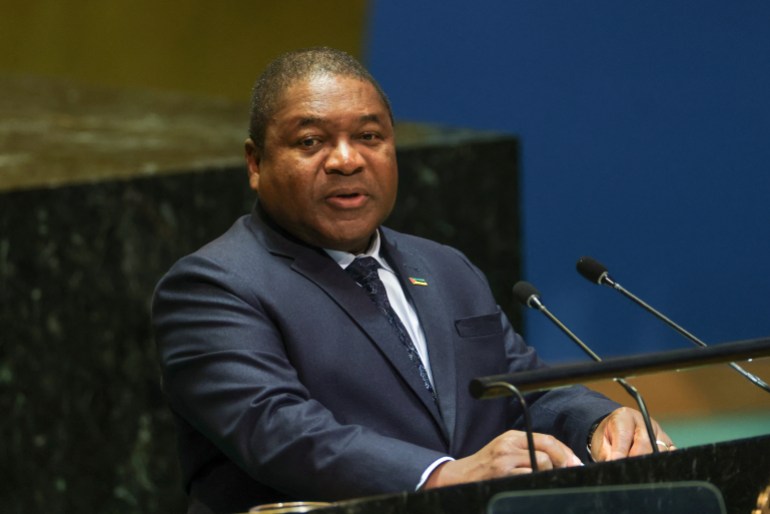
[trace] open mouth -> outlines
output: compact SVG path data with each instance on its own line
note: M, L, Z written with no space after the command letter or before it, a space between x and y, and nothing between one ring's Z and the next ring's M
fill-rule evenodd
M339 208L348 209L361 207L367 200L368 196L359 192L346 192L330 195L326 200L333 206Z

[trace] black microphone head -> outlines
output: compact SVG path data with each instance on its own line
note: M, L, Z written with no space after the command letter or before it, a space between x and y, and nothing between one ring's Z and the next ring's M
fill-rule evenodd
M533 296L537 298L541 295L538 290L531 284L525 281L518 281L513 287L513 293L516 300L528 307L533 307L530 303Z
M591 257L583 256L577 262L576 267L578 272L589 281L596 284L602 284L603 279L607 277L608 272L606 267Z

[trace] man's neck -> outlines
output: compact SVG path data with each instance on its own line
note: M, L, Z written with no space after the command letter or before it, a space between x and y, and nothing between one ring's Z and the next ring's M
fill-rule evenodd
M338 250L324 248L323 250L343 268L348 266L356 257L367 256L373 257L379 261L383 261L380 250L381 248L381 239L379 230L376 230L370 239L369 246L364 252L354 253Z

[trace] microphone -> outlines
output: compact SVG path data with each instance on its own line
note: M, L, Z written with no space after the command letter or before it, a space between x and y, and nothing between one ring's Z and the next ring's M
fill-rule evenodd
M577 262L577 271L590 282L611 287L662 321L681 335L698 346L707 348L707 344L660 312L623 287L610 276L606 267L591 257L583 256ZM732 362L728 365L751 382L765 391L770 393L770 386L760 378L744 369L735 362Z
M514 285L513 290L514 297L521 303L530 308L540 311L586 353L596 362L600 362L603 360L594 352L578 337L547 309L540 298L540 292L531 284L524 281L519 281ZM651 443L653 453L659 453L657 445L657 440L645 402L638 390L621 377L612 379L619 384L635 399L643 418L649 439Z

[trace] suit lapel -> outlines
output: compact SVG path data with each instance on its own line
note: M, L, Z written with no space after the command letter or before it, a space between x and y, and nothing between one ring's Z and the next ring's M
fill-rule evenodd
M315 283L346 312L353 322L357 324L419 398L447 437L447 432L436 404L424 385L414 364L409 359L408 355L394 330L363 289L356 284L332 259L321 250L307 246L284 235L272 226L268 226L256 212L252 217L259 238L267 249L272 253L294 259L290 267ZM403 277L403 273L399 270L399 278ZM441 391L437 382L437 390Z
M383 250L398 276L405 293L413 305L418 316L426 340L434 384L447 437L451 442L456 420L456 365L452 334L453 320L448 317L441 291L440 285L435 281L429 266L421 256L399 247L397 238L392 231L381 230Z

